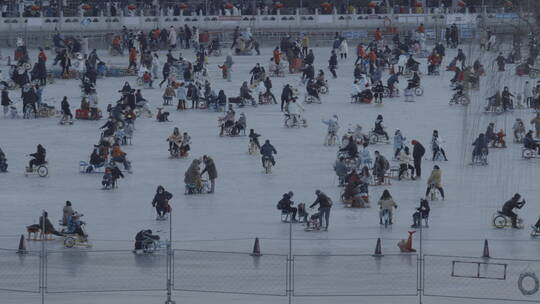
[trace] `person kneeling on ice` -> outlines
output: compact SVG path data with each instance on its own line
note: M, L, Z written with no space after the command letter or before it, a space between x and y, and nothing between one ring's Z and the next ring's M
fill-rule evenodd
M517 214L513 212L513 209L518 208L516 209L520 209L526 204L525 200L519 201L520 197L521 198L520 194L516 193L511 199L504 203L503 207L502 208L502 214L511 218L512 226L512 228L519 228L517 225Z
M329 224L330 210L332 206L332 200L325 194L321 191L320 190L316 190L315 194L317 195L317 200L316 198L315 202L309 207L312 208L317 205L319 205L318 212L319 218L319 222L322 226L323 215L325 219L325 231L329 230L328 229Z
M142 230L137 233L135 237L134 253L139 250L143 250L144 249L143 245L147 242L152 242L156 241L160 239L159 235L154 235L152 234L152 230L148 229L149 230Z
M413 224L410 228L417 228L421 227L421 221L422 219L426 219L429 217L430 209L429 203L426 199L422 198L420 200L420 205L416 210L418 211L413 214Z
M152 206L155 207L157 214L157 220L164 219L166 214L170 212L171 207L170 209L169 200L173 197L172 193L167 192L161 185L157 187L156 193L152 202Z
M291 199L293 197L293 193L294 192L290 191L287 193L283 194L283 198L279 201L277 206L279 210L280 210L285 213L292 213L291 220L293 222L297 222L296 217L297 212L297 208L293 207L292 207L294 203Z

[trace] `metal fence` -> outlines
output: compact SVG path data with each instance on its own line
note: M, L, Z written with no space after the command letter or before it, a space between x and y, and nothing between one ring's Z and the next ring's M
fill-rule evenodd
M43 293L43 303L48 302L47 293L57 298L63 294L70 298L72 293L141 291L176 292L222 293L259 296L275 296L285 303L287 296L292 303L294 298L325 297L359 297L398 296L411 302L423 300L427 303L436 303L437 298L540 302L539 286L540 260L525 260L415 254L387 254L383 256L322 254L318 255L294 255L266 254L255 256L245 253L215 251L175 250L169 248L159 250L150 254L136 254L127 250L105 251L83 250L48 251L44 254L34 251L19 255L15 250L0 249L0 291L10 292L11 298L17 293ZM172 281L167 279L172 272Z
M423 291L425 296L429 296L474 299L483 299L511 301L540 302L539 282L536 274L540 275L540 260L523 260L469 257L429 255L424 255Z

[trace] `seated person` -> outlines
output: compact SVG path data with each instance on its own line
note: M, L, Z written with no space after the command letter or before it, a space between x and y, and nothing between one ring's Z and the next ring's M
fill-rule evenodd
M46 163L45 159L46 157L46 151L44 147L40 144L37 146L37 150L36 153L33 153L29 155L34 158L29 161L29 167L27 167L27 172L32 172L33 170L33 166L38 166Z
M158 122L165 122L169 121L168 118L168 117L170 114L170 113L166 111L161 111L164 109L162 108L157 108L158 110L158 112L156 116Z
M230 128L235 125L235 112L233 111L231 107L227 112L225 116L219 118L218 120L221 124L220 128L221 126L220 136L222 136L224 135L224 131Z
M414 72L412 78L408 80L408 84L407 89L412 89L420 86L420 78L417 73L418 72Z
M421 219L424 219L429 217L430 209L429 202L425 199L421 199L420 203L420 207L416 208L417 211L413 214L413 224L410 228L417 228L421 226Z
M142 230L136 234L135 238L135 242L134 249L136 250L140 250L144 249L143 244L147 242L153 242L158 240L161 238L157 235L153 235L151 230L147 229L149 230Z
M90 157L90 161L89 164L90 164L89 168L91 168L90 171L90 172L94 169L92 168L97 168L101 167L105 165L106 159L103 159L99 153L99 149L95 148L92 153ZM87 167L87 171L89 171L88 169Z
M307 84L306 86L306 90L309 96L312 96L318 100L320 99L318 92L318 87L317 89L316 82L312 79L310 79Z
M309 215L307 211L306 210L305 203L299 203L298 206L297 210L298 212L298 216L301 222L307 223L308 221L308 217Z
M529 130L526 134L523 140L523 142L524 148L529 149L540 152L540 146L533 138L533 131L531 130Z
M172 134L166 139L169 143L169 150L171 155L177 155L183 139L177 127L175 127Z
M278 202L278 209L285 213L292 213L291 221L296 223L297 219L296 221L297 208L293 207L292 207L294 203L291 199L293 195L293 194L292 190L287 193L283 194L283 195L282 199Z
M255 133L254 130L255 129L250 129L250 132L248 136L250 141L250 143L254 143L258 151L259 149L260 151L260 144L258 140L258 137L260 137L260 134Z
M180 156L185 157L190 150L191 138L186 131L183 134L183 139L180 146Z
M236 121L233 127L233 129L231 133L231 135L238 135L240 132L241 131L246 129L247 125L246 118L244 113L241 113L238 121Z
M142 79L143 79L143 83L149 87L149 88L153 88L153 81L152 76L150 72L146 71L147 72L144 72Z
M358 155L358 148L356 142L352 136L350 136L348 140L348 141L347 145L339 150L341 152L347 152L349 158L356 158Z
M70 234L77 234L82 241L86 241L88 236L85 234L81 226L85 223L79 219L83 215L81 215L75 212L70 216L68 216L67 223L67 233Z
M59 236L63 236L63 234L57 231L54 227L50 221L48 217L48 213L45 211L44 211L42 216L40 216L39 221L39 226L40 228L45 227L44 229L45 230L41 232L44 234L51 234Z
M411 71L415 72L418 71L418 67L420 63L414 60L413 56L411 55L410 55L406 63L406 68Z

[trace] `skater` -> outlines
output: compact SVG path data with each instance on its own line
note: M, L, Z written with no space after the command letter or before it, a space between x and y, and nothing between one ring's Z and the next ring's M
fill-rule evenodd
M66 201L66 203L64 207L63 208L63 214L62 218L61 225L66 226L68 225L68 217L75 213L75 212L70 201Z
M388 134L384 129L383 120L383 116L379 114L377 117L376 122L375 120L374 133L375 133L379 135L383 135L388 142L389 138Z
M439 160L440 156L437 154L441 153L440 154L444 159L444 161L448 161L444 150L442 146L442 141L439 135L438 130L434 130L432 136L431 144L432 148L433 155L432 156L432 161L434 161Z
M0 147L0 173L5 172L7 172L8 165L7 163L7 159L4 153Z
M334 50L332 50L330 58L328 62L329 62L329 69L332 74L333 78L337 78L336 70L337 66L337 56Z
M137 233L135 237L134 251L132 252L136 253L140 250L144 250L146 245L147 244L152 243L159 240L160 239L159 235L154 235L152 234L152 230L148 229L149 230L142 230Z
M27 172L33 172L33 166L38 166L46 163L46 149L40 144L38 144L36 153L33 153L29 155L34 158L29 161L29 165L27 168Z
M495 60L496 63L498 67L498 71L501 72L501 71L505 71L505 66L506 60L503 55L502 52L500 52L498 57Z
M516 193L511 199L504 203L502 210L502 214L511 218L512 224L512 228L521 228L517 226L517 214L513 212L513 209L520 209L526 204L525 200L519 201L520 197L521 199L521 194Z
M41 234L45 235L52 234L58 236L64 236L64 234L57 231L54 227L50 221L48 217L48 212L44 211L42 215L42 216L39 217L39 225L40 229L44 229Z
M264 163L266 159L269 159L271 162L273 167L274 165L275 167L275 160L273 156L273 154L277 154L277 150L275 149L273 145L271 145L269 140L268 139L264 142L266 143L261 147L260 152L262 156L261 160L262 162L263 168L265 165Z
M250 132L248 136L250 141L250 143L254 144L258 152L259 149L260 151L260 144L258 140L258 137L260 137L260 134L255 133L254 130L255 129L250 129Z
M416 140L412 140L411 143L413 146L413 157L414 167L416 174L416 178L420 178L421 176L421 165L422 159L425 153L425 149L421 143Z
M441 184L441 179L442 173L439 167L440 166L435 165L432 171L430 176L427 181L427 183L428 187L427 187L425 195L427 199L430 192L434 187L438 190L441 195L443 201L445 199L444 190Z
M400 152L404 146L406 138L403 135L399 129L396 129L394 136L394 141L393 145L394 151L394 159L397 159L400 153Z
M410 177L413 180L415 180L414 174L415 172L414 166L410 165L411 158L408 147L404 147L400 152L399 155L400 167L399 169L398 180L401 180L402 175L408 170L411 170Z
M278 202L277 207L280 210L284 213L288 213L286 214L292 213L291 220L293 222L297 222L296 217L297 212L297 208L293 207L294 202L290 199L293 197L293 193L294 192L290 191L287 193L283 194L283 195L282 199Z
M210 189L208 193L214 193L215 187L215 180L218 176L217 174L217 170L214 162L212 158L204 154L203 158L203 162L205 166L205 167L201 173L201 176L206 172L210 181L211 185Z
M325 231L328 231L330 214L330 210L333 204L331 199L325 194L319 190L316 190L315 193L317 197L317 198L314 203L309 207L312 208L317 205L319 205L318 212L319 210L319 222L322 227L322 220L324 216L325 222Z
M173 196L172 194L166 191L165 190L160 184L157 188L156 193L152 202L152 207L155 207L157 215L157 220L159 220L164 219L165 215L170 212L171 208L170 209L169 201Z
M429 217L430 209L429 203L427 199L421 198L420 201L420 205L416 210L418 211L413 214L413 224L410 228L420 228L421 226L421 221L422 219L426 219ZM427 228L427 224L426 222L426 226Z
M63 117L62 121L66 121L69 122L73 120L73 116L71 112L69 102L68 104L67 98L68 97L64 96L62 102L61 101L61 106Z
M388 212L389 216L388 215L389 220L388 224L391 225L393 224L393 208L397 209L397 205L393 199L390 193L387 189L385 189L382 194L377 204L378 205L380 206L379 219L380 217L380 225L383 225L383 217L385 212Z

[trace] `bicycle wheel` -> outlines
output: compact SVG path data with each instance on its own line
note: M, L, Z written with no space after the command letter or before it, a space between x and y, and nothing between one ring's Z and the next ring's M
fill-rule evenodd
M465 96L460 96L458 99L458 103L462 104L463 105L468 105L470 102L469 98Z
M64 240L64 246L67 248L73 248L75 246L76 242L75 238L71 237L66 237Z
M504 228L507 224L507 220L505 216L498 214L500 215L495 216L493 220L493 224L495 227L499 229Z
M48 175L48 171L47 167L43 166L39 166L37 169L37 172L40 177L46 177Z
M421 87L416 87L414 90L414 94L417 96L422 96L424 92L423 88Z

